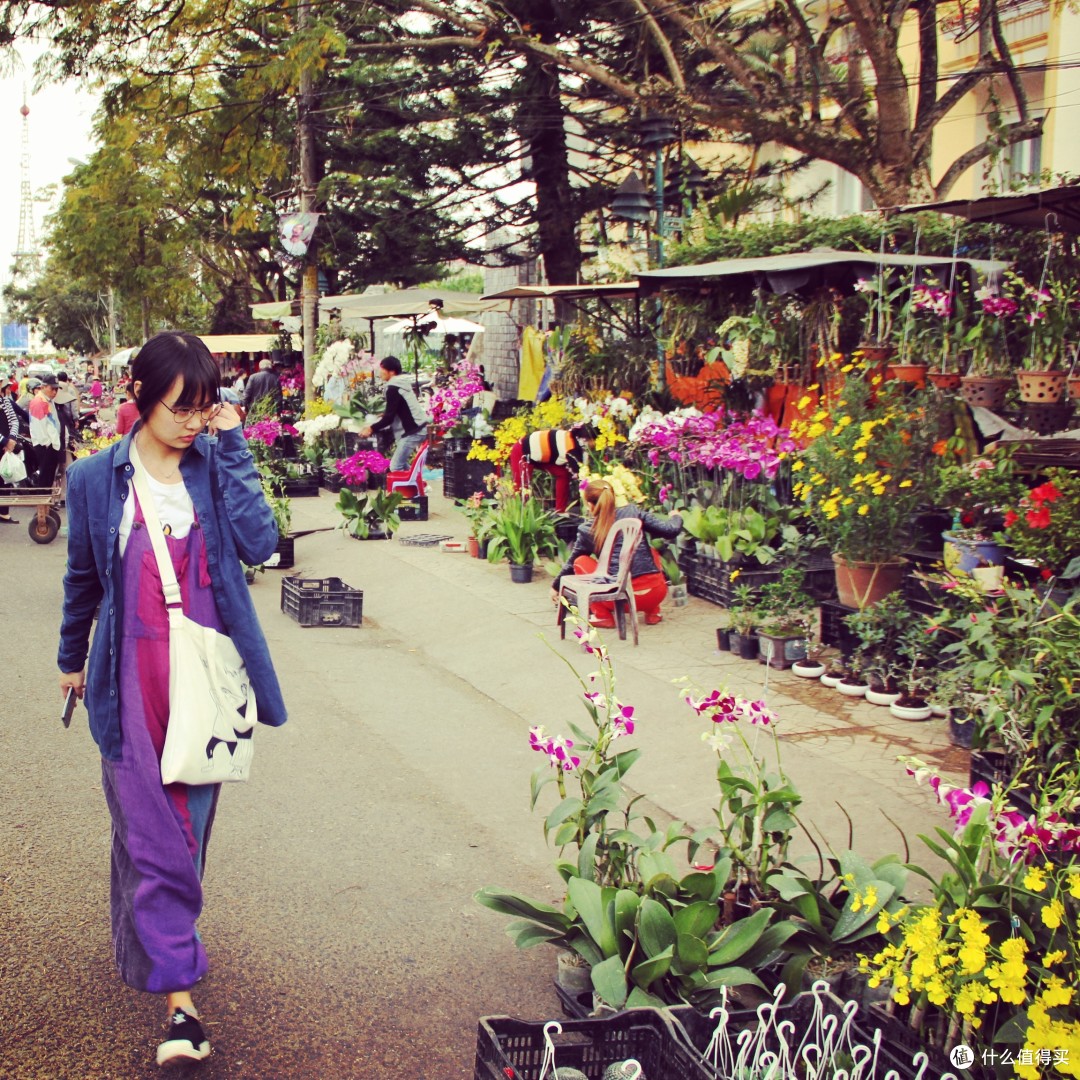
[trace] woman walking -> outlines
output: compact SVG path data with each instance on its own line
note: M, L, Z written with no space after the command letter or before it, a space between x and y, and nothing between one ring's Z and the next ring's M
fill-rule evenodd
M582 495L584 505L593 517L591 522L584 522L578 526L574 546L553 584L553 599L558 603L559 583L564 574L588 575L596 571L598 556L615 521L630 517L640 518L645 535L674 540L682 529L682 518L677 515L665 520L631 505L616 507L613 488L607 480L592 480L585 486ZM645 615L646 624L653 625L661 622L660 604L667 595L667 581L660 567L659 555L644 541L634 553L631 568L631 579L637 610ZM591 624L599 628L615 627L613 604L601 601L591 604ZM619 565L620 552L613 549L613 567Z
M256 699L258 720L276 727L287 714L240 563L262 564L277 546L278 533L234 407L219 402L219 371L206 346L192 334L166 331L148 340L134 361L131 382L140 417L133 431L104 451L73 463L68 473L69 544L59 655L61 692L72 690L87 703L91 733L101 751L103 786L112 821L111 916L115 958L122 979L136 990L165 995L169 1029L157 1052L158 1065L208 1057L210 1047L191 993L208 969L207 955L195 927L203 904L202 873L221 785L162 784L160 760L169 721L169 624L158 566L132 482L136 461L141 463L181 590L185 616L230 637L244 661ZM92 645L89 637L96 609L100 611Z

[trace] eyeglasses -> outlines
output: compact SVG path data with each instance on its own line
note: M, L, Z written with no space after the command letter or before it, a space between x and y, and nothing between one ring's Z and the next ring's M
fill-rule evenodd
M213 418L221 411L222 403L215 403L203 408L184 407L174 408L163 402L159 403L172 414L174 422L178 424L187 424L197 413L205 424Z

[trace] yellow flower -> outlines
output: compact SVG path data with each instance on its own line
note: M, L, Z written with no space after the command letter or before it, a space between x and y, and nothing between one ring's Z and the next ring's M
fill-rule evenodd
M1043 958L1043 966L1050 967L1066 959L1068 953L1064 950L1057 950L1046 954Z
M1047 1007L1062 1006L1071 1004L1075 992L1065 984L1057 975L1050 975L1039 996L1041 1002Z
M866 461L867 457L867 453L864 451L859 451L853 455L853 459L856 463L861 465Z
M897 484L899 488L908 488L912 487L912 480L906 479Z
M1034 892L1042 892L1047 888L1046 873L1041 867L1031 866L1027 871L1023 879L1023 887Z
M814 422L810 426L807 432L807 436L812 439L820 437L825 434L826 429L822 423L818 422Z
M1068 876L1068 882L1067 887L1071 896L1076 899L1080 899L1080 871L1071 871Z
M843 373L848 373L854 370L854 364L850 363L842 366L839 370Z
M859 506L857 511L860 516L866 516L869 512L870 508L869 505L864 503Z
M738 576L740 575L741 571L740 569L735 569L730 572L729 581L735 581Z
M792 463L791 468L792 472L802 471L805 467L805 463L802 459L797 459Z
M1047 905L1043 907L1040 913L1043 923L1049 928L1054 929L1058 928L1061 924L1064 913L1064 905L1060 899L1054 899Z
M813 399L810 395L804 395L797 403L796 408L800 411L804 410L811 404Z

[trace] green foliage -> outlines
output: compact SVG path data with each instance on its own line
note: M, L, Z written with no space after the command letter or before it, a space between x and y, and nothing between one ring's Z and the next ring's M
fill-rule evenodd
M506 496L492 512L488 556L489 562L498 562L505 559L516 565L529 565L534 563L540 555L555 548L555 525L553 515L542 507L539 501L525 493Z
M400 518L396 512L405 497L399 492L387 492L383 490L367 491L356 493L344 487L339 494L335 507L343 516L342 528L352 536L363 539L368 538L374 530L393 534L400 526Z

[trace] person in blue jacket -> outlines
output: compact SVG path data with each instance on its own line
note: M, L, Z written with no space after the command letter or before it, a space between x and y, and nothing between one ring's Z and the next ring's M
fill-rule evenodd
M204 343L192 334L171 331L155 335L142 347L133 364L132 383L140 418L131 432L102 452L76 461L67 472L68 556L58 659L61 693L73 690L87 705L91 733L101 752L103 786L112 821L111 920L116 962L123 981L137 990L166 995L167 1036L157 1049L158 1064L205 1057L211 1052L191 992L208 969L207 955L195 926L203 904L201 878L221 785L162 784L160 758L169 721L169 627L159 572L132 480L131 448L137 448L177 575L187 618L230 636L246 664L261 721L276 727L286 721L285 705L240 563L263 564L278 546L278 531L234 406L219 400L219 370Z

